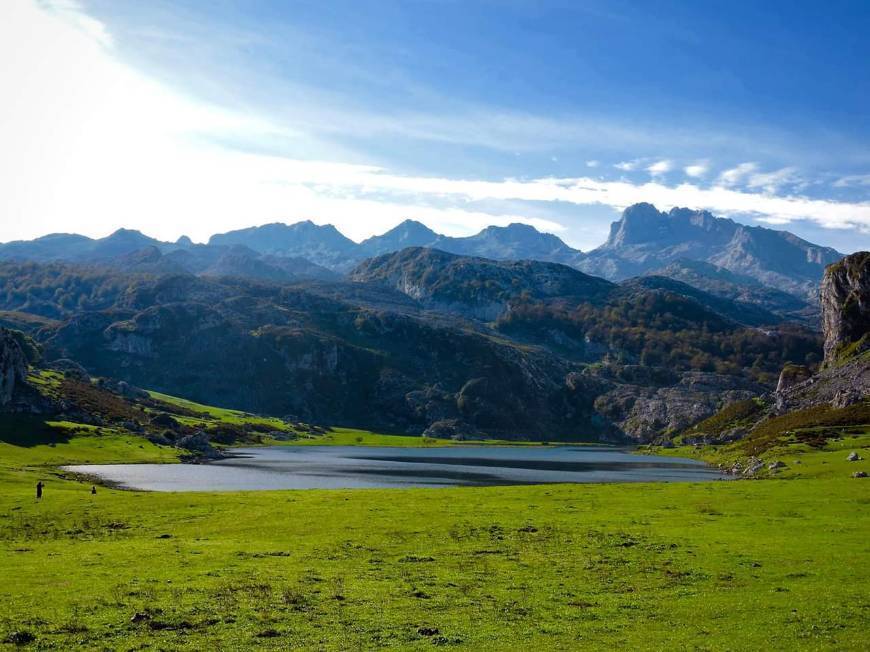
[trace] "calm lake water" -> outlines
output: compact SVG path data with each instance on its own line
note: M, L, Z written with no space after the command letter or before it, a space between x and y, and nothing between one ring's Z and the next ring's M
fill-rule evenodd
M402 487L481 486L560 483L678 481L706 481L723 478L722 474L702 463L686 459L636 455L626 450L591 446L515 447L466 446L450 448L277 447L235 449L235 457L199 465L158 464L81 465L63 467L67 470L94 475L128 488L156 491L234 491L288 489Z

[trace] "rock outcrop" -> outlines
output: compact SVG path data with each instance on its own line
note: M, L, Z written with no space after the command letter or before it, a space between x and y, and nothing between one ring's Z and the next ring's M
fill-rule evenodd
M5 406L12 400L17 384L23 383L27 375L27 359L21 345L12 331L0 327L0 406Z
M783 369L778 380L776 389L776 393L781 393L798 384L810 378L812 374L806 366L800 365L787 364Z
M829 403L833 408L843 408L866 399L870 394L870 359L867 354L870 349L870 252L857 252L828 267L821 285L820 297L822 313L825 358L823 367L817 374L810 376L801 368L790 365L784 368L774 397L777 412L781 413Z
M594 404L599 413L616 423L627 436L639 442L649 441L662 434L677 433L714 414L727 404L750 398L763 391L763 387L748 381L713 373L697 372L684 372L677 382L663 387L651 387L647 385L622 384L598 397Z
M870 252L857 252L827 267L821 286L820 298L822 310L822 326L825 339L824 349L826 366L832 365L843 359L859 353L870 347Z

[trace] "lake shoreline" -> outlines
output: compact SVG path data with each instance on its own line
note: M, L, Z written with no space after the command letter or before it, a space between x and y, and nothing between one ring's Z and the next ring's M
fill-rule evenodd
M435 488L459 486L509 486L518 485L665 482L705 482L728 478L703 461L684 458L638 455L633 448L605 446L578 446L566 445L535 448L502 446L424 447L309 446L303 447L281 446L240 447L227 450L225 456L197 464L142 464L70 465L62 467L63 471L99 478L101 483L134 490L157 491L234 491L312 489L407 488Z

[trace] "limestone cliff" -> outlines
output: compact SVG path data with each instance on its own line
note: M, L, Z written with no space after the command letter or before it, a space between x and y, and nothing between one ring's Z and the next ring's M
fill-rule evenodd
M17 384L23 383L27 374L27 359L18 340L10 330L0 327L0 406L5 406L11 401Z
M857 252L827 267L821 286L820 297L822 312L822 327L825 340L824 349L826 366L834 365L857 354L870 347L870 285L870 252Z
M825 358L823 367L816 375L809 377L792 365L784 369L775 396L776 409L779 413L825 404L841 408L866 399L870 394L870 295L870 252L858 252L844 258L840 261L827 267L820 291Z

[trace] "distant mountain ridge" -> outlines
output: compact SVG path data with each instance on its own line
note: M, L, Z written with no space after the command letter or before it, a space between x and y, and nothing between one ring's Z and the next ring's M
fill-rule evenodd
M801 314L815 299L825 266L843 257L835 250L808 242L788 232L748 226L701 211L679 208L660 213L652 204L640 203L626 208L620 219L612 224L607 242L586 254L571 247L556 236L519 223L487 227L471 237L442 236L418 221L406 220L385 233L356 243L332 226L305 221L292 224L274 223L212 235L207 245L196 245L184 236L174 243L161 242L135 231L120 229L108 237L94 240L80 235L54 234L33 240L0 244L0 260L21 260L111 264L116 259L151 247L168 259L159 264L204 274L203 260L215 261L235 247L235 263L217 266L217 271L279 280L289 272L275 270L281 258L305 259L320 269L345 274L365 259L413 247L426 247L460 255L502 260L533 260L563 264L612 281L650 274L669 276L709 292L716 285L724 297L757 304L768 310ZM802 303L789 306L781 292L798 298ZM754 296L738 296L748 288L754 288ZM254 257L269 257L254 264Z

